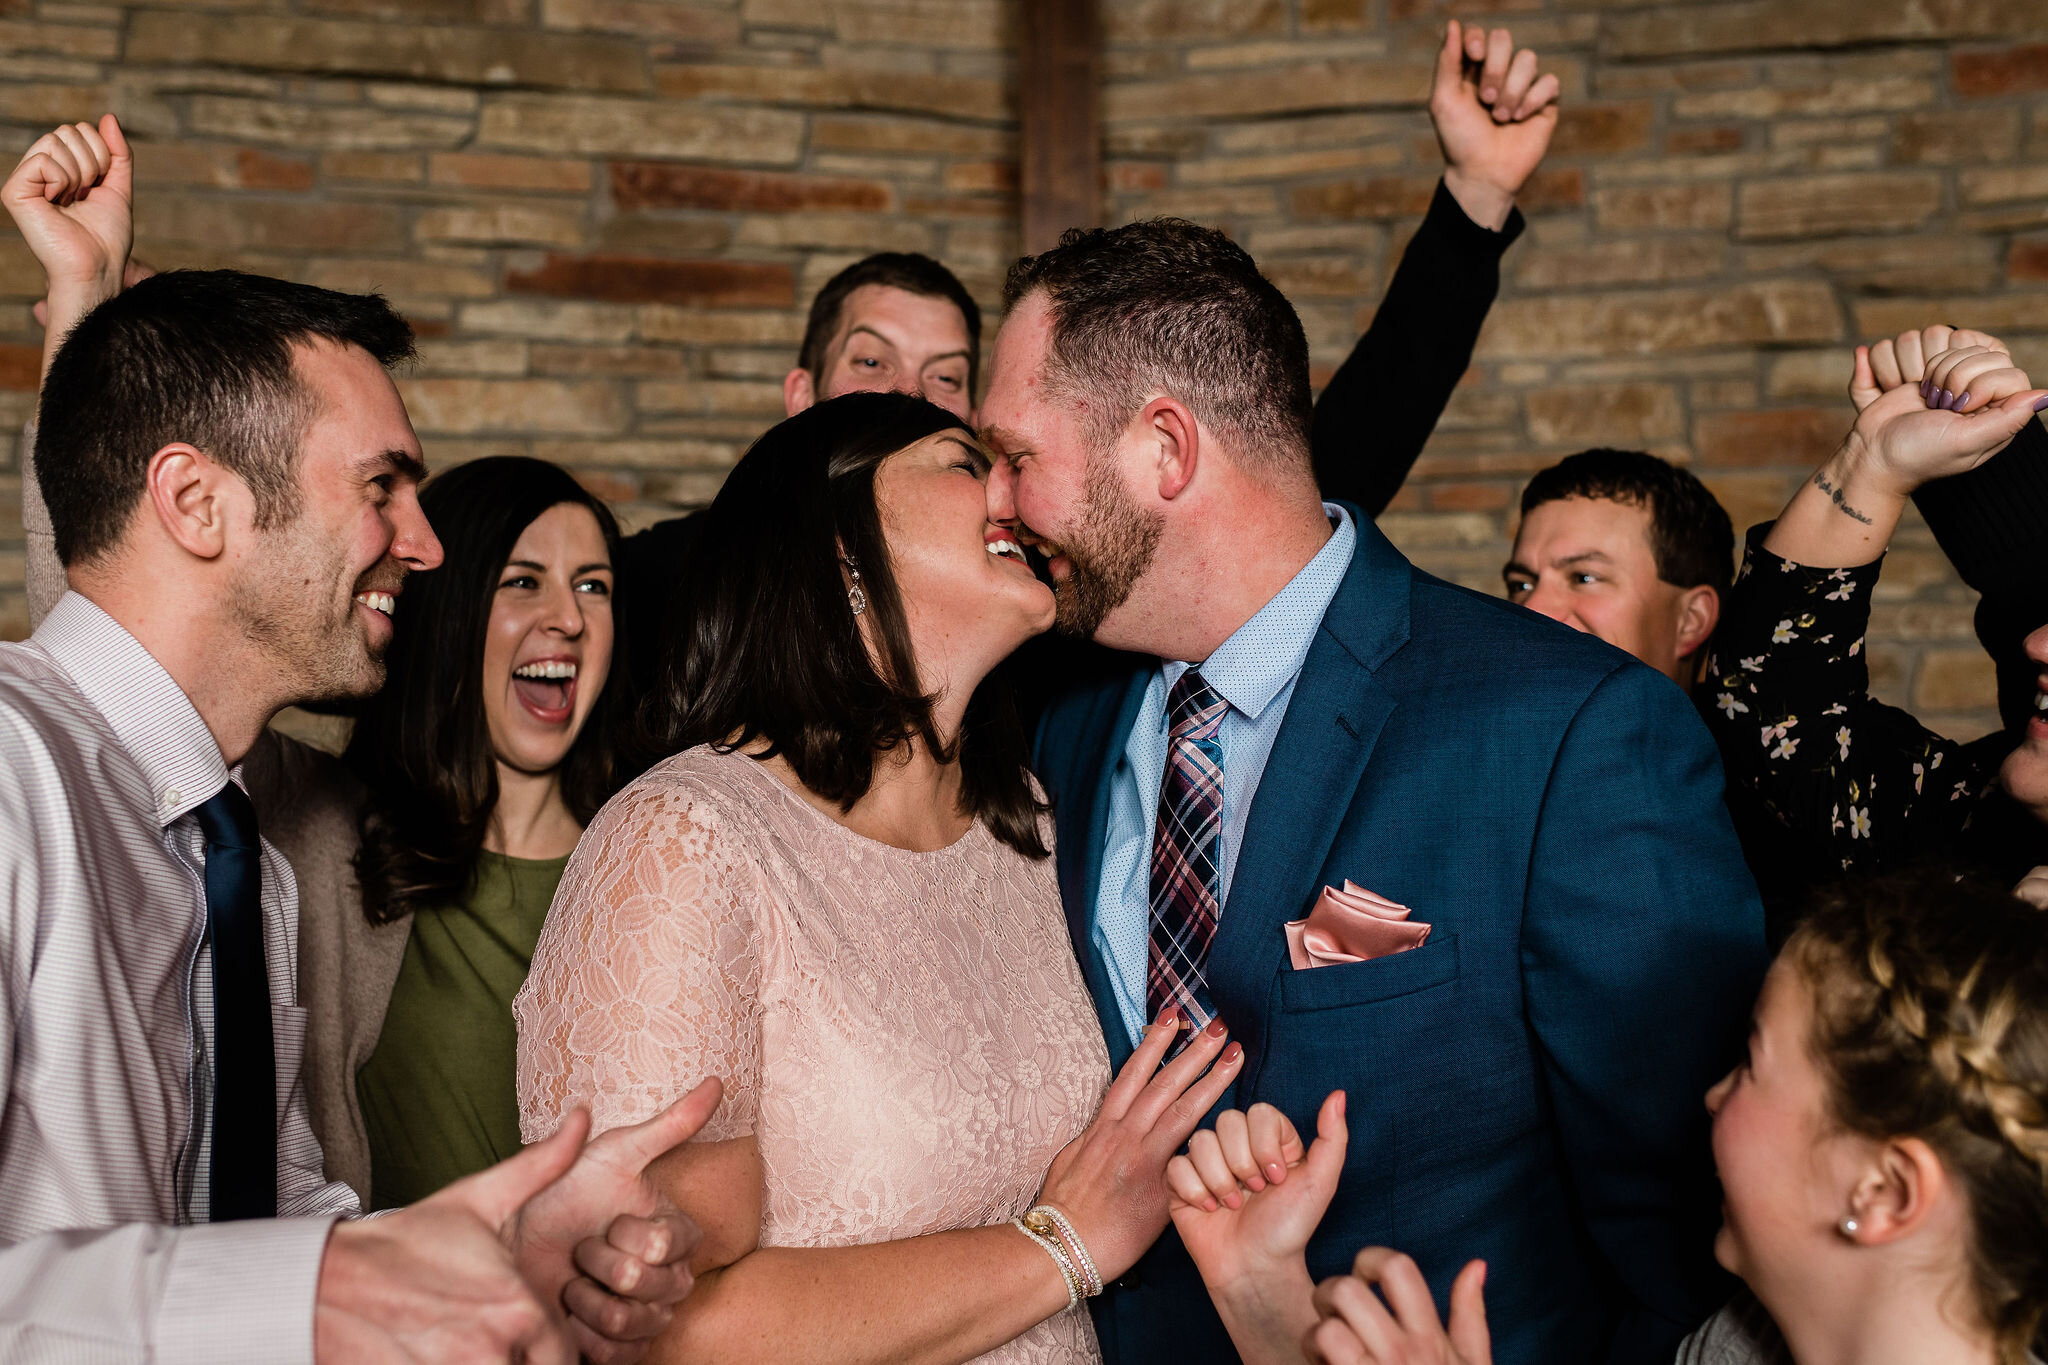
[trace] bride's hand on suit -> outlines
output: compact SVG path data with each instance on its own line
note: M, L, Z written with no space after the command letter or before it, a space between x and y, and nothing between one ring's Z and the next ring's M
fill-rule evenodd
M1145 1037L1109 1087L1094 1122L1054 1157L1038 1201L1058 1208L1069 1218L1105 1283L1126 1272L1165 1229L1170 1214L1166 1166L1235 1079L1244 1059L1241 1046L1230 1042L1220 1018L1196 1035L1180 1055L1161 1065L1181 1026L1172 1011L1148 1027Z
M1334 1091L1319 1111L1317 1139L1306 1148L1292 1122L1274 1106L1259 1103L1246 1112L1224 1110L1213 1128L1194 1133L1185 1154L1174 1157L1166 1173L1173 1192L1171 1216L1243 1359L1253 1365L1301 1361L1301 1342L1318 1321L1304 1251L1337 1189L1348 1143L1344 1091Z

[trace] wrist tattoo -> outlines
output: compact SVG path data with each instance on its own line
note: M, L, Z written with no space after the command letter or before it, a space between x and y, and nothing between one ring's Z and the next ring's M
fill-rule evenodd
M1816 472L1812 481L1813 485L1822 492L1828 494L1832 503L1840 512L1862 524L1871 525L1873 519L1846 503L1842 490L1827 479L1824 469Z

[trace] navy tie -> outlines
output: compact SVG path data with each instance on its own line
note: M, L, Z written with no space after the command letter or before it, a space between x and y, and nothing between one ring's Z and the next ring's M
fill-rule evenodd
M205 888L213 970L214 1058L209 1217L212 1222L276 1217L276 1072L260 898L261 850L254 809L245 793L232 781L195 811L205 839Z

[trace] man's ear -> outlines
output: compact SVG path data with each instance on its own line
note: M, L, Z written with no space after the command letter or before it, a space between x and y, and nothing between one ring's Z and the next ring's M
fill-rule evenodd
M173 443L158 450L150 459L145 472L145 504L166 536L189 554L207 560L218 558L227 548L231 505L236 491L246 491L240 479L189 444Z
M1721 606L1717 590L1709 585L1700 585L1683 591L1678 604L1677 650L1680 659L1691 658L1704 647L1717 625Z
M1181 495L1193 480L1201 457L1199 426L1192 413L1180 401L1168 396L1160 396L1148 401L1134 420L1134 429L1153 460L1159 496L1168 502Z
M1855 1219L1856 1231L1843 1233L1862 1245L1882 1245L1902 1240L1923 1228L1956 1194L1947 1172L1930 1146L1920 1138L1902 1138L1874 1145L1871 1159L1851 1192L1847 1216Z
M798 367L790 370L785 376L783 383L786 416L794 416L814 405L818 401L814 382L808 370Z

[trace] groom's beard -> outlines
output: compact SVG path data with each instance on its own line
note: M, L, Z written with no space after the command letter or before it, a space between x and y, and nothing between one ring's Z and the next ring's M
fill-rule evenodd
M1070 566L1065 581L1056 585L1056 627L1064 633L1091 638L1107 615L1125 602L1153 559L1162 531L1163 519L1140 508L1125 488L1112 459L1091 457L1084 480L1083 499L1078 528L1059 545Z

